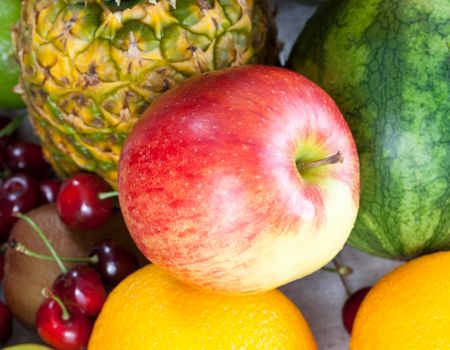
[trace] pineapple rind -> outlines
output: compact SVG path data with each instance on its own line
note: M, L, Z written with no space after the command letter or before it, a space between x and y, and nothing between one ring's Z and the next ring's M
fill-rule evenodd
M123 142L143 111L157 96L186 78L215 69L245 64L260 63L273 64L276 56L276 35L272 19L265 0L177 0L176 7L168 0L162 0L152 4L148 1L133 1L128 9L123 0L120 9L101 0L27 0L23 2L22 18L16 40L17 56L21 66L21 83L31 120L42 143L45 157L63 178L80 171L95 172L116 188L117 180L117 167Z

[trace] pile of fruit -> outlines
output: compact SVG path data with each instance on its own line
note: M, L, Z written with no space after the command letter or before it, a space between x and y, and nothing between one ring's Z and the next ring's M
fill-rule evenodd
M450 348L450 226L449 221L450 57L450 2L441 0L324 0L302 31L285 67L277 67L279 45L271 6L264 0L9 0L0 11L0 108L4 116L0 117L0 277L5 302L0 301L0 344L12 344L13 318L37 333L44 343L56 350L145 349L317 349L314 337L299 309L276 288L323 269L338 273L349 295L342 309L343 325L350 335L350 350L407 349L430 350ZM350 293L344 279L352 270L342 265L333 270L327 266L347 243L371 255L408 261L372 286ZM39 140L38 145L20 137L23 122L30 122ZM10 349L43 349L30 343Z

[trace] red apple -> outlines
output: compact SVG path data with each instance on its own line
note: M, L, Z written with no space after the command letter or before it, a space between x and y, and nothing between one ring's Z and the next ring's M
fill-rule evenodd
M246 293L269 290L316 271L330 261L342 248L354 224L359 204L359 167L356 148L350 130L335 103L323 90L299 74L280 68L265 66L243 66L209 73L190 79L163 95L146 111L128 138L121 155L119 167L119 199L125 220L133 238L142 252L154 263L166 269L184 282L207 289L225 292Z

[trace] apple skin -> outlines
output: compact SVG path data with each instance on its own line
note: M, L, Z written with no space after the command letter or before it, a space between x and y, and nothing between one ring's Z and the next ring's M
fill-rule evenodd
M320 88L302 76L286 69L266 66L244 66L207 73L186 81L163 95L147 109L125 143L119 163L119 199L126 224L137 246L146 257L186 283L209 290L234 293L255 293L272 289L312 273L326 264L341 250L350 233L356 218L359 202L359 166L356 147L349 128L333 100ZM319 167L299 173L295 160L314 161L331 155L341 151L343 162Z

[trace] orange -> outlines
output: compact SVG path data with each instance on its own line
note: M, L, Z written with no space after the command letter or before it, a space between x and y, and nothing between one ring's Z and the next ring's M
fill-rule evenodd
M438 350L450 349L450 252L441 252L424 256L413 260L399 267L381 279L371 290L362 303L355 320L350 343L350 350Z
M188 286L176 280L163 270L153 265L148 265L131 275L115 288L108 298L95 324L88 350L147 350L156 349L161 350L204 349L219 350L223 349L312 350L317 349L313 336L301 313L291 301L280 292L276 290L253 295L237 296L211 293Z

